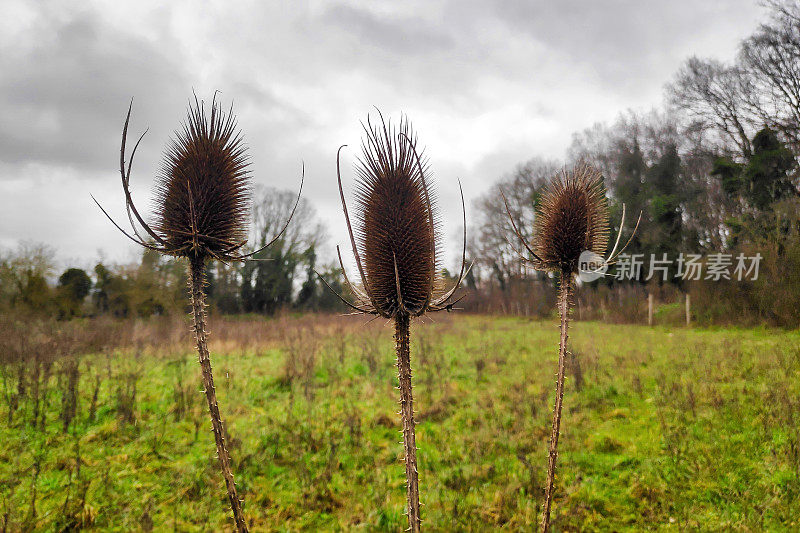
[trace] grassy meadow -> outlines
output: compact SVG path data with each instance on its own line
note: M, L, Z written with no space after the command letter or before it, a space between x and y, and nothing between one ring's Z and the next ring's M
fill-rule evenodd
M800 333L775 330L693 329L575 322L569 339L574 356L569 363L552 527L556 530L798 530L800 517ZM17 366L4 365L0 418L0 530L232 531L232 526L188 327L166 344L149 343L146 323L138 342L55 361L25 380L21 395ZM307 316L274 320L212 321L210 330L215 379L237 481L253 530L398 531L406 528L404 475L391 326L358 318ZM538 522L552 412L558 337L557 321L450 315L412 327L412 343L423 527L430 531L532 530Z

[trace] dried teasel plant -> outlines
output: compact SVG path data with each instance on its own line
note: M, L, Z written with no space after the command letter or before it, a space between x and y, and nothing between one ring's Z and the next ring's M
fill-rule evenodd
M536 210L532 242L526 240L515 223L504 195L505 206L515 234L525 247L530 257L525 256L515 249L519 255L536 269L556 273L559 277L559 287L557 305L560 318L560 336L558 366L552 428L548 456L548 469L545 487L545 498L541 526L543 532L549 531L550 513L554 490L556 462L561 420L570 310L574 288L574 279L581 271L581 255L590 251L592 256L602 258L608 245L609 229L609 212L601 172L586 163L579 163L571 170L565 169L553 178L544 192ZM625 217L625 208L623 204L622 219L615 244L604 264L611 264L627 245L617 252Z
M228 262L247 260L268 247L278 239L288 225L294 210L278 236L265 246L250 253L241 253L247 242L247 225L251 204L251 178L246 147L231 108L226 114L216 102L216 92L207 115L203 101L190 102L187 120L167 147L154 189L154 219L151 225L146 223L133 202L130 187L131 168L136 151L146 131L139 137L126 164L126 144L132 104L129 108L123 129L120 156L120 171L127 213L131 227L130 233L122 228L95 199L97 204L106 216L126 237L143 247L167 255L187 259L194 331L205 393L210 413L217 452L237 530L242 533L248 530L232 473L229 453L225 443L223 423L217 401L207 340L206 323L205 264L212 259Z
M410 322L428 312L451 310L460 298L453 300L454 294L466 274L466 218L462 191L461 197L464 214L464 237L461 271L452 288L445 290L440 274L438 249L440 238L435 199L426 176L428 169L427 159L416 151L416 136L407 118L403 117L397 130L379 112L380 124L372 124L369 117L363 127L366 137L362 142L362 153L355 166L357 177L356 188L355 233L352 226L342 186L340 167L341 146L337 153L337 177L342 206L361 283L355 286L347 277L338 246L337 253L347 286L356 301L350 302L336 293L355 313L369 314L394 320L406 478L409 530L417 532L421 526L410 354Z

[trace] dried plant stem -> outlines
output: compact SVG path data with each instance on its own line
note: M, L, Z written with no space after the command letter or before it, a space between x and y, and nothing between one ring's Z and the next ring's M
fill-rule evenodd
M207 343L205 326L206 322L204 285L205 281L204 261L200 259L191 259L189 269L191 301L193 313L194 329L201 367L204 390L208 403L220 466L224 477L233 514L238 532L243 533L248 531L230 465L230 457L225 444L223 425L216 396L211 364Z
M559 438L563 397L563 391L565 376L565 365L569 320L569 304L573 286L572 276L569 271L561 270L560 285L557 304L560 316L560 334L558 368L553 416L553 422L548 455L548 469L545 490L545 499L541 527L541 531L545 533L549 531L550 513L554 490L558 442Z
M413 533L419 532L421 527L418 476L415 437L415 428L412 389L412 374L410 362L410 316L402 313L395 316L395 335L402 424L403 430L404 457L406 472L409 531Z

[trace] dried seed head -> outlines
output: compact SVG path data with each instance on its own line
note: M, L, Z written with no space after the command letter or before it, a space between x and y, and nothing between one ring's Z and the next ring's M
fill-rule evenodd
M541 261L542 268L577 273L580 253L588 250L602 256L606 251L609 230L608 217L608 209L602 177L598 170L586 163L580 163L570 171L564 170L553 179L543 195L537 210L534 226L534 250Z
M155 184L155 219L153 228L173 255L203 259L208 257L223 258L246 242L250 189L249 163L242 137L233 114L222 111L216 101L212 100L210 117L206 115L203 103L195 99L194 106L190 103L187 121L166 149L163 164Z
M401 118L399 131L381 118L380 127L374 126L368 121L364 128L367 136L366 141L362 141L362 154L356 165L357 180L356 191L356 237L359 253L364 259L365 284L376 312L384 317L393 317L399 314L420 315L428 309L437 285L437 259L438 224L434 198L426 177L427 163L423 158L418 161L414 147L416 140L411 126L407 118Z

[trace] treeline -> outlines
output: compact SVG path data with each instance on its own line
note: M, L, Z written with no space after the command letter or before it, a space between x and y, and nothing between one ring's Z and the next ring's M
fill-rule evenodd
M633 232L639 212L642 220L621 260L642 259L642 268L621 280L610 274L578 291L578 312L585 317L639 321L648 293L655 293L661 302L677 304L691 293L694 318L703 322L763 322L796 327L800 318L800 202L798 198L798 158L800 147L800 5L796 2L769 2L770 19L741 43L736 60L729 65L714 59L689 58L667 86L665 106L646 113L627 111L614 124L597 124L574 135L567 163L586 160L603 170L612 209L612 248L624 204L627 209L621 246ZM478 294L468 305L477 310L535 314L549 308L546 301L553 296L552 281L528 269L518 257L501 192L518 227L530 237L536 204L545 181L562 167L560 162L536 158L518 166L475 203L477 218L471 232L470 255L477 261L472 284ZM733 274L739 255L749 258L761 255L758 276L739 281ZM697 281L679 270L689 256L700 256L704 269ZM705 279L712 260L731 261L725 277ZM662 259L666 256L671 268L668 276L651 276L651 258ZM541 304L532 307L531 293L538 293Z
M137 265L112 265L99 262L91 269L71 267L61 273L55 272L55 252L43 244L21 243L15 250L7 251L0 257L0 311L55 317L62 319L104 315L120 318L146 317L185 311L187 280L186 265L182 262L145 249ZM280 310L319 311L340 310L340 301L318 279L315 270L334 288L342 292L341 270L331 265L319 264L318 255L326 234L312 206L302 199L289 225L278 241L266 250L255 254L254 259L243 264L210 263L207 271L209 303L213 311L229 314L242 313L273 314ZM288 220L296 199L293 193L264 188L256 191L250 250L256 250L274 238Z

